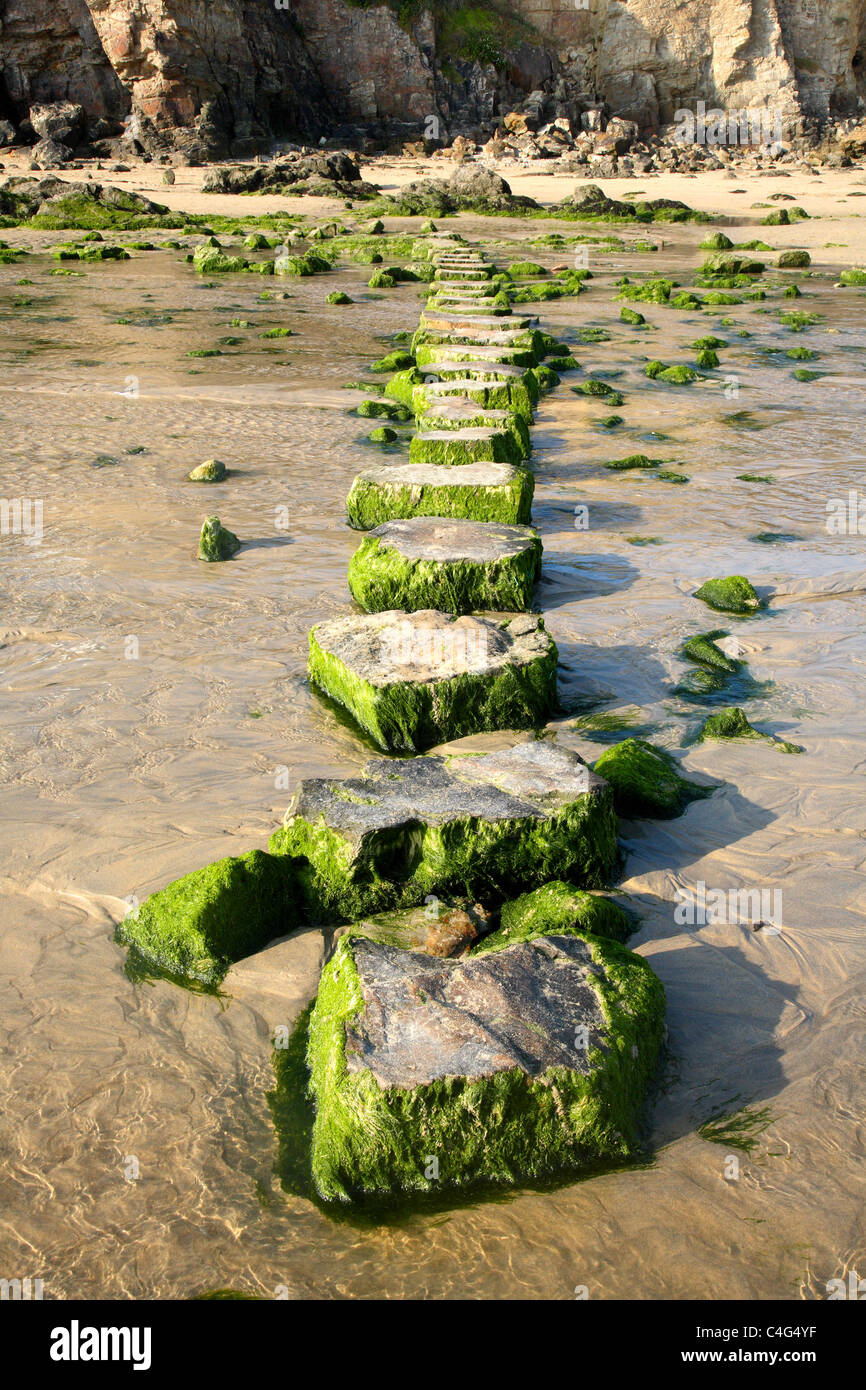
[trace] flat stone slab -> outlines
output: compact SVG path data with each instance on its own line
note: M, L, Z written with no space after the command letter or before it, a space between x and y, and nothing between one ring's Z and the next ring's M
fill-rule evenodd
M272 854L296 856L306 865L295 873L311 920L327 922L355 920L369 914L423 903L429 895L446 899L455 892L488 902L506 899L557 878L587 888L606 887L615 862L617 825L610 790L574 751L547 737L483 755L372 760L356 778L303 780L270 844ZM457 619L465 631L479 620ZM354 620L371 625L387 616ZM397 623L406 615L390 615Z
M432 608L455 615L484 611L521 611L529 609L540 569L542 550L540 538L531 528L449 518L416 518L387 521L370 532L350 561L347 580L354 600L368 612L401 609L410 612Z
M438 328L448 332L460 328L487 329L495 330L503 321L503 316L462 314L428 307L421 316L421 328ZM513 331L524 331L533 323L537 323L537 318L517 317L512 314L507 320L509 329Z
M453 617L437 610L427 609L411 613L393 610L333 620L314 627L310 633L309 674L311 681L345 709L377 746L385 750L413 752L472 733L497 729L526 729L543 724L556 709L556 647L539 616L523 613L490 617Z
M511 377L470 377L463 375L428 382L413 389L412 403L416 416L438 409L441 403L448 400L464 399L469 400L484 408L491 407L505 409L521 415L527 425L532 423L534 405L538 398L537 389L533 390L530 385Z
M449 342L441 344L421 344L416 347L416 360L419 370L423 371L425 366L439 362L454 362L467 361L475 364L487 362L497 364L502 363L522 366L525 370L537 364L537 357L531 348L519 345L464 343Z
M476 359L463 360L453 359L424 364L423 375L444 379L451 377L458 377L466 379L486 378L490 380L519 381L524 382L527 376L527 369L519 364L500 362L488 362Z
M510 524L526 524L530 520L534 481L530 473L505 464L483 461L465 465L398 464L365 470L355 478L347 499L347 512L350 525L362 530L369 530L387 520L420 516L454 517Z
M327 1200L346 1200L362 1194L522 1182L630 1156L637 1149L639 1116L662 1043L665 991L645 961L611 942L552 935L518 943L487 954L436 960L363 938L346 938L326 967L311 1020L308 1056L317 1114L312 1136L312 1171L319 1194Z
M507 429L515 433L524 458L531 454L531 444L528 427L523 416L515 411L502 408L483 407L464 397L453 397L444 399L435 409L416 417L417 429L421 432L437 432L480 428L500 430Z
M454 466L481 460L490 460L517 465L528 456L529 448L511 429L477 427L416 432L410 441L409 458L411 463L428 463Z

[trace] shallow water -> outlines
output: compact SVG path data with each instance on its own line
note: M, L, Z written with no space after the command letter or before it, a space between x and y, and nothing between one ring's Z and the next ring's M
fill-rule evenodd
M563 736L592 758L603 747L570 728L581 711L637 706L657 741L678 749L706 711L671 694L687 667L676 654L684 637L716 627L735 632L752 676L770 687L745 707L753 723L806 749L794 758L757 743L690 746L684 766L724 784L678 820L623 825L628 858L622 885L644 917L636 944L666 983L671 1052L650 1119L651 1165L563 1186L376 1222L333 1218L279 1188L266 1092L273 1086L270 1033L295 1016L315 975L317 941L298 946L296 976L259 979L241 969L230 1001L188 994L166 983L132 986L110 933L130 902L210 859L264 844L299 777L349 772L368 750L311 693L304 678L310 624L346 611L345 566L359 538L343 524L343 500L356 471L381 459L342 384L363 377L390 333L417 325L417 286L370 293L362 266L287 284L291 299L261 303L259 277L225 276L209 289L169 251L86 268L81 278L48 275L54 261L0 267L0 411L4 497L43 499L45 536L37 546L14 534L0 537L4 599L0 632L3 859L0 1275L43 1277L47 1297L182 1297L216 1286L303 1297L571 1298L580 1284L594 1297L824 1297L826 1280L865 1262L862 1052L866 1036L862 777L864 738L863 536L828 536L825 503L862 485L866 423L862 296L801 279L815 296L785 306L826 316L801 335L780 330L773 301L693 314L639 303L653 329L623 326L609 286L622 272L695 267L701 228L669 227L655 256L588 252L595 277L582 297L537 306L542 326L567 337L585 369L622 372L624 424L610 432L594 427L610 408L561 386L542 402L535 431L536 521L546 548L538 600L562 654ZM674 892L702 881L714 888L782 889L783 930L776 936L742 922L689 927L674 922ZM684 344L709 332L730 340L715 381L678 389L646 380L638 359L693 360ZM723 619L689 596L707 576L743 572L773 600L751 620ZM711 1114L767 1106L771 1123L730 1179L729 1150L696 1134ZM199 526L212 510L248 544L232 564L207 567L194 560ZM636 451L681 462L687 486L599 466ZM823 379L805 385L755 347L814 347ZM545 225L461 218L467 235L533 238ZM233 470L227 483L207 489L184 482L188 468L215 455ZM244 339L216 359L185 356L230 335ZM611 341L581 346L577 328L607 326ZM332 288L348 289L355 308L324 305ZM762 531L801 537L778 545L748 540ZM733 481L745 471L774 475L772 486ZM257 337L277 324L296 330L287 341ZM552 266L571 257L535 248L528 253ZM575 528L576 505L589 505L589 530ZM752 411L756 430L730 417Z

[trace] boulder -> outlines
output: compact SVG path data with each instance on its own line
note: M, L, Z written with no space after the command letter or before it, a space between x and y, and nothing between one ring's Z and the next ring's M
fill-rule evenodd
M199 542L198 559L210 562L228 561L240 548L241 543L236 535L222 526L219 517L215 515L207 518L203 524Z
M556 710L556 648L538 615L518 614L486 618L462 616L455 619L442 612L428 609L409 613L396 610L332 620L315 626L310 633L309 675L312 682L347 710L378 747L391 751L416 751L469 734L494 729L525 729L543 724Z
M456 519L423 517L388 521L374 529L363 541L348 565L348 583L354 599L366 612L400 609L410 612L433 609L456 615L482 611L521 611L529 609L540 568L542 547L538 534L528 527Z
M606 896L590 893L558 880L544 885L504 904L501 909L499 930L472 949L475 954L542 934L582 935L591 934L624 942L633 930L633 923L626 911Z
M605 750L594 765L595 770L608 781L613 791L614 803L619 814L626 817L674 818L680 815L691 801L711 796L715 786L700 786L680 776L676 760L666 750L657 748L643 740L629 738Z
M760 605L760 599L752 584L744 576L734 575L719 579L708 580L695 592L695 596L717 611L744 614L756 612Z
M535 479L527 471L499 463L477 462L453 467L439 465L405 464L366 470L355 478L347 499L349 525L365 531L388 520L412 517L453 517L515 525L529 523Z
M312 1175L320 1198L346 1202L366 1194L426 1191L538 1180L603 1161L623 1160L637 1151L639 1116L661 1047L665 1012L663 987L644 960L603 938L549 935L459 959L434 959L360 937L345 938L325 969L310 1022L308 1058L316 1114L312 1133Z
M369 761L361 775L348 779L304 779L268 847L273 854L299 856L303 862L298 879L309 916L317 921L351 921L371 913L421 904L430 894L445 899L456 892L487 901L512 897L556 878L590 889L607 885L616 859L616 823L610 790L573 751L550 739L522 742L504 751L468 756Z
M46 104L34 104L29 109L29 123L39 141L55 141L70 145L78 143L84 137L85 115L83 107L75 103L63 101Z
M62 167L73 158L72 150L67 146L56 140L48 138L40 140L33 148L31 154L30 167L36 169L50 169Z

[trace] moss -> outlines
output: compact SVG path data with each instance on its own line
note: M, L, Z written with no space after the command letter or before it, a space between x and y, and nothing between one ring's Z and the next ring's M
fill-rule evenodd
M521 459L528 459L531 453L531 442L528 427L525 420L521 415L513 414L504 422L499 415L487 412L479 408L476 414L456 417L439 414L434 410L428 413L419 414L416 418L416 425L419 433L432 433L449 431L456 432L468 429L493 429L499 431L504 429L512 434Z
M465 381L448 390L449 384L447 380L442 383L446 390L429 393L419 373L419 381L412 391L412 405L417 416L435 409L438 403L451 397L463 400L470 400L485 408L504 409L521 415L527 424L532 423L536 398L526 382L486 381L469 377L470 385ZM538 388L533 377L533 387Z
M818 359L819 354L815 351L805 347L800 346L785 351L785 355L789 360L800 361L806 361Z
M715 788L699 786L679 775L676 760L665 750L656 748L647 741L630 738L605 750L594 765L594 770L608 782L613 792L615 808L620 815L630 817L672 818L680 815L691 801L709 797Z
M556 934L589 934L624 942L635 928L626 911L609 898L583 891L561 881L554 881L504 904L501 910L500 928L472 947L471 955L476 955L497 950L521 940L529 940L539 935Z
M788 210L784 208L774 210L761 219L761 225L788 225L790 220Z
M847 270L842 271L839 278L842 285L848 287L866 287L866 269L856 268L852 268Z
M602 1047L591 1050L588 1071L556 1066L534 1078L521 1068L505 1069L474 1079L453 1075L414 1087L381 1087L366 1067L350 1071L346 1059L347 1029L362 1018L365 1005L351 940L343 940L324 971L310 1025L308 1059L316 1111L312 1140L312 1174L322 1200L348 1202L364 1195L528 1182L602 1161L621 1161L637 1152L638 1116L660 1051L664 1021L664 990L645 961L613 942L587 936L587 946L594 965L590 987L596 990L605 1021ZM436 1183L424 1174L427 1154L443 1156Z
M532 372L538 382L539 392L545 392L550 391L560 384L560 378L556 371L549 365L542 364L532 369Z
M644 374L650 379L655 380L665 369L665 364L661 361L656 359L647 363L644 367Z
M525 454L514 433L509 430L498 430L493 432L444 430L412 436L409 453L410 462L453 466L478 461L492 461L518 465L524 460Z
M798 754L803 751L801 747L792 743L776 739L770 735L761 733L750 724L743 710L735 705L718 710L704 721L697 735L697 741L731 739L747 739L766 742L785 754Z
M624 418L616 413L606 417L602 417L598 422L599 426L609 430L616 427L624 422Z
M178 879L151 896L116 928L115 940L132 948L131 968L182 980L192 980L211 987L219 983L231 962L262 948L271 940L298 925L295 903L295 860L254 850L242 856L225 858Z
M617 298L633 301L651 302L660 304L669 302L672 291L675 287L675 282L661 278L647 280L644 284L629 283L622 286Z
M226 561L240 549L241 543L235 534L223 527L218 516L210 516L203 524L199 543L198 558L209 562Z
M701 310L703 301L697 296L690 292L683 291L671 298L669 302L671 307L683 310Z
M706 369L717 368L720 364L720 360L716 351L711 348L702 348L699 352L696 360L699 367Z
M411 412L415 410L414 397L415 388L423 382L423 375L413 366L396 372L390 377L384 388L384 392L387 396L400 403Z
M724 578L708 580L696 591L695 596L717 611L743 614L755 612L761 604L753 585L742 575L732 575Z
M727 635L724 630L714 630L707 633L694 636L684 643L681 652L683 657L696 663L728 673L737 673L741 668L741 662L726 655L717 644L717 639Z
M721 232L716 232L708 235L699 245L699 249L703 250L720 251L732 249L734 244L728 236Z
M368 438L371 442L378 443L391 443L396 442L399 436L395 430L388 426L381 426L374 429L369 433Z
M704 296L703 301L704 305L716 306L723 305L738 305L743 303L742 299L735 295L726 293L719 291L710 291Z
M462 471L458 465L456 470L442 467L442 482L418 484L397 479L388 481L359 476L353 483L347 499L349 525L366 531L388 520L414 517L439 516L509 524L525 524L530 522L534 477L524 469L515 469L507 482L488 485L481 484L470 486L450 480L454 472Z
M402 372L415 366L415 359L412 353L398 349L388 354L371 364L370 371L377 374L395 373Z
M803 311L794 311L779 316L779 323L792 332L801 332L820 321L820 315Z
M245 271L247 267L247 261L244 257L226 256L214 246L204 245L196 249L192 257L192 262L196 270L201 274L205 275Z
M273 339L286 338L293 335L293 330L287 327L281 326L277 326L258 335L265 339Z
M347 710L378 747L386 751L418 752L437 744L486 730L534 728L544 723L557 709L557 649L551 638L545 653L524 664L508 664L486 672L465 671L447 679L393 682L378 686L355 674L349 667L319 646L315 626L310 633L309 675L312 682Z
M782 253L779 257L777 264L778 268L788 270L805 268L811 266L811 257L808 251L802 250L791 250Z
M367 613L401 609L407 612L432 609L456 615L485 611L526 611L531 607L533 591L540 570L542 545L537 535L531 547L492 561L478 562L467 559L440 561L410 559L375 536L368 536L349 561L348 582L353 598Z
M356 414L363 418L379 418L383 419L405 421L411 418L411 414L402 406L393 402L379 399L365 399L357 408Z
M574 392L600 398L609 397L613 394L617 394L609 383L596 378L590 378L571 387Z
M623 305L620 312L620 317L623 322L636 326L643 325L646 323L645 316L640 313Z
M333 291L325 298L328 304L341 306L353 304L354 302L349 295L341 291Z
M621 459L608 461L604 464L605 468L616 471L625 471L655 469L660 466L660 461L651 459L643 454L635 454Z
M679 364L665 368L657 374L657 379L667 383L679 385L690 384L698 379L698 373L683 364Z
M187 476L189 481L207 483L214 483L223 481L229 475L224 463L215 459L211 459L194 468Z
M737 480L744 481L751 483L756 483L771 484L775 482L775 478L770 475L760 475L748 472L736 476Z
M691 481L688 476L674 471L665 469L660 471L654 475L658 480L678 485L686 484Z
M793 375L795 379L801 382L811 382L821 378L822 373L816 372L803 368L799 368L794 371Z

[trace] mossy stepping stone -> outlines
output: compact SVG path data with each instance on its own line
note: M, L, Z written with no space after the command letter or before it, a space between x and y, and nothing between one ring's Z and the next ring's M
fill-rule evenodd
M695 597L701 600L714 610L739 614L754 613L761 606L759 597L749 580L739 574L718 579L708 580L695 592Z
M490 280L492 272L491 267L482 263L462 264L451 262L443 265L440 261L435 272L435 281L440 281L462 283L466 281L475 281Z
M420 609L436 609L453 615L484 611L520 611L529 609L540 568L542 547L539 535L528 527L456 519L424 517L389 521L377 527L363 541L348 565L348 584L354 600L369 613L399 608L411 613Z
M357 778L302 780L281 826L270 839L270 852L300 857L304 864L298 875L309 917L320 922L349 921L393 908L420 905L430 895L447 899L453 892L493 901L512 897L556 878L587 888L605 887L616 860L616 820L610 791L575 752L550 739L529 740L502 751L473 756L372 760Z
M416 416L417 429L421 433L464 430L478 428L510 431L514 436L522 457L527 459L531 452L531 442L528 427L523 415L504 409L479 407L474 401L464 398L454 398L444 401L433 410Z
M345 1202L367 1194L406 1193L533 1181L605 1161L621 1161L637 1151L640 1113L662 1044L665 1008L663 987L646 962L613 941L551 934L458 960L432 958L359 937L344 938L324 970L310 1024L307 1060L316 1112L312 1133L311 1171L322 1200ZM436 1177L431 1176L430 1154L437 1156Z
M237 536L222 525L218 516L212 516L207 518L203 524L199 542L198 558L208 562L227 561L240 549L241 543Z
M115 940L131 947L130 966L138 971L211 986L218 984L231 963L262 948L276 936L285 935L300 923L296 889L295 860L283 855L275 856L256 850L242 856L225 858L188 874L150 896L116 927Z
M524 346L508 346L450 342L442 344L421 344L416 349L417 366L422 370L427 364L441 362L498 363L510 363L527 368L535 366L538 360L531 348Z
M411 463L427 463L453 466L479 461L491 461L518 464L525 458L525 449L512 430L479 427L416 432L410 441L409 458Z
M494 330L501 325L501 317L492 316L459 314L449 311L437 310L428 306L421 318L421 329L437 329L446 333L462 328ZM531 319L524 317L518 318L512 315L508 320L509 329L520 331L530 328Z
M680 815L691 801L710 796L716 788L700 786L679 775L677 762L666 750L657 748L643 740L630 738L605 750L594 765L595 770L609 782L613 791L615 805L619 814L628 817L672 818Z
M442 402L451 399L463 399L470 400L483 407L501 408L520 415L528 425L532 422L534 405L538 398L537 383L531 389L524 383L516 380L462 377L449 377L439 381L432 381L412 388L412 408L417 416L437 410Z
M624 909L607 897L586 892L562 881L553 881L502 905L499 930L473 947L473 955L543 933L594 935L625 941L634 929L634 924Z
M495 729L521 729L542 725L556 709L556 648L539 616L526 614L492 618L454 617L429 609L411 613L392 610L361 617L355 615L317 625L310 633L309 675L312 682L345 708L378 747L391 751L416 751L472 733Z
M354 480L347 499L349 525L362 530L369 530L385 521L413 517L453 517L513 525L529 523L535 481L529 472L501 463L477 462L451 467L440 465L404 464L365 470Z

